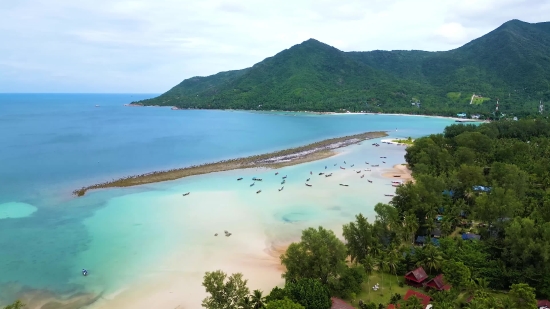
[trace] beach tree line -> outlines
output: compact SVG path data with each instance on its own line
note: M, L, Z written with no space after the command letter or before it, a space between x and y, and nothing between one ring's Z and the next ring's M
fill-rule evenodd
M372 286L370 279L375 273L386 274L383 286L403 286L403 274L422 266L430 277L443 273L445 283L452 285L449 291L424 292L430 295L435 308L493 308L536 309L537 299L548 299L550 295L550 123L547 119L537 118L517 121L501 121L479 125L450 125L444 132L415 140L413 145L407 148L406 158L415 180L397 188L396 195L389 204L377 204L374 209L376 216L370 221L362 214L356 215L354 220L343 226L341 237L322 227L304 229L300 242L292 243L280 258L286 269L284 286L275 288L259 303L249 307L247 299L252 298L247 289L242 291L230 301L236 306L217 307L202 303L207 308L331 308L331 296L342 298L360 308L384 308L391 302L405 308L422 308L416 296L404 301L399 294L388 294L386 303L375 303L356 297ZM225 299L207 288L211 298L227 306ZM212 274L206 273L205 283Z

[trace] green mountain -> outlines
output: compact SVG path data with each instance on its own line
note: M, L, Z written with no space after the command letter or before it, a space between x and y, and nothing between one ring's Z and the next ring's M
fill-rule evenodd
M459 112L480 113L490 116L498 99L501 112L520 116L537 112L539 100L549 101L550 97L550 22L532 24L513 19L491 32L456 49L442 52L405 51L344 52L313 39L294 46L243 70L223 72L207 77L195 77L187 79L158 97L133 103L148 105L175 106L182 108L280 110L401 112L410 113L451 115Z

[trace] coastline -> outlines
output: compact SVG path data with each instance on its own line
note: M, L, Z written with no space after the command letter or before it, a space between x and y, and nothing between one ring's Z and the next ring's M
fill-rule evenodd
M164 171L158 171L137 175L130 176L106 182L91 185L74 190L73 194L77 196L84 196L88 190L121 187L127 187L160 182L174 180L186 177L217 172L255 167L274 168L278 168L295 165L327 158L336 154L334 150L340 148L359 143L365 140L388 136L387 132L376 131L329 139L303 146L259 155L216 162Z
M407 164L403 163L405 164L397 164L392 167L392 169L389 169L382 173L382 177L386 178L391 179L401 180L403 183L410 182L414 182L414 178L412 176L412 172L409 168ZM395 176L400 175L397 177Z
M448 116L417 114L391 113L356 112L345 112L341 113L335 112L326 112L304 111L297 111L275 110L257 110L235 109L203 109L185 108L181 108L174 106L146 105L138 103L130 103L128 104L124 104L124 106L133 107L154 107L169 108L172 110L206 110L229 111L259 112L264 113L278 112L287 113L304 113L318 115L377 115L400 116L423 117L446 119L451 119L458 123L485 123L489 122L488 120L472 119L468 119L456 117Z

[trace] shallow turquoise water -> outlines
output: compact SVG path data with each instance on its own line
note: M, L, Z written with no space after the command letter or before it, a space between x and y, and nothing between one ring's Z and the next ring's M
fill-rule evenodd
M233 171L132 188L97 191L77 199L70 197L70 191L84 185L121 176L257 154L296 146L332 137L377 130L389 130L393 137L415 137L440 132L453 121L446 119L376 115L314 115L299 113L258 113L222 111L172 111L168 108L123 107L125 103L149 96L139 95L94 95L74 94L22 95L0 94L0 142L3 146L0 156L0 246L0 300L11 300L22 291L39 289L68 294L82 291L111 292L158 271L164 254L188 250L197 255L188 258L206 257L211 249L203 235L216 222L225 222L235 230L261 231L271 239L294 238L301 228L323 224L336 228L359 212L372 216L372 206L379 201L390 201L381 194L392 191L391 185L374 174L368 177L380 180L371 187L355 178L349 188L336 187L340 175L349 181L339 168L343 160L365 166L365 161L375 161L382 155L387 156L387 167L403 162L403 149L395 146L372 147L368 141L345 150L341 156L283 169L276 178L272 171L259 170ZM325 165L336 174L333 180L312 176L312 189L303 185L310 171L324 171ZM83 267L89 268L91 276L84 279L78 272ZM283 191L279 192L282 173L289 175ZM264 178L263 182L249 188L253 176ZM182 200L181 192L192 192L188 199ZM238 223L245 216L256 222ZM242 182L235 181L236 176L245 177Z

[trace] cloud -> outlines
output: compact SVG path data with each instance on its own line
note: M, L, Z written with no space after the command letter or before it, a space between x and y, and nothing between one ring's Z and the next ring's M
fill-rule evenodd
M455 22L450 23L446 23L442 25L435 31L435 35L441 38L449 43L455 44L464 42L467 37L467 32L466 28L461 25L462 24Z
M3 39L0 48L0 92L163 92L186 78L247 67L305 40L314 38L343 50L407 49L444 50L455 48L494 29L509 19L518 19L530 22L545 21L550 15L550 0L447 0L443 1L423 0L347 0L260 1L250 0L205 0L201 1L157 0L20 0L1 2L0 35Z

